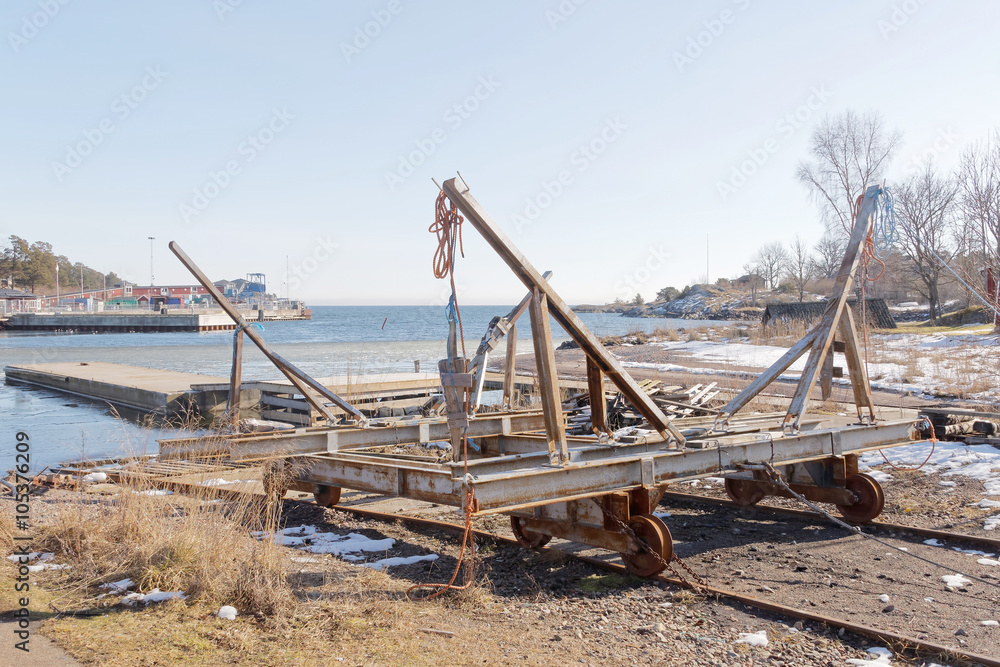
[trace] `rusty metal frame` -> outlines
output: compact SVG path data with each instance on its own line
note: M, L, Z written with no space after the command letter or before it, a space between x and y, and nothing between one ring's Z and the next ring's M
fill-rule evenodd
M901 420L808 431L815 421L801 419L808 393L833 341L836 327L841 328L852 369L859 361L853 321L844 304L878 191L870 189L863 201L832 299L822 322L725 409L723 424L748 400L748 390L758 391L809 349L810 363L782 426L774 423L774 415L743 418L720 432L720 419L703 418L670 421L499 229L465 187L450 179L443 184L444 192L503 259L531 293L511 314L515 316L526 309L530 312L543 411L468 415L465 410L457 417L402 421L375 428L337 426L255 435L165 440L159 442L161 458L220 456L239 461L295 457L302 463L299 482L345 488L463 507L472 492L476 514L511 513L523 518L522 529L566 537L623 552L636 546L606 524L601 508L613 503L625 513L650 511L631 499L646 494L646 506L670 482L712 475L732 475L767 463L790 469L822 459L828 466L866 452L920 439L919 420ZM559 399L549 322L550 314L586 353L588 390L597 406L594 424L602 428L605 374L652 426L654 431L608 443L594 436L567 436ZM448 358L440 366L443 384L467 391L475 387L464 358ZM454 455L450 461L406 451L398 454L395 446L451 441ZM457 442L465 438L479 439L479 455L460 459ZM872 406L867 384L854 387L858 406ZM850 499L847 491L823 487L819 492L835 500ZM296 387L301 377L285 372Z
M661 443L642 443L612 447L571 442L568 465L551 466L548 450L471 460L465 465L459 462L440 463L396 459L377 453L344 451L306 455L303 460L307 468L304 477L313 483L350 488L390 496L399 496L461 507L467 486L474 490L478 514L516 511L641 487L653 488L673 481L735 472L765 460L779 466L817 458L840 457L920 439L914 420L898 420L879 424L816 430L797 434L769 433L758 435L725 436L700 449L666 450Z

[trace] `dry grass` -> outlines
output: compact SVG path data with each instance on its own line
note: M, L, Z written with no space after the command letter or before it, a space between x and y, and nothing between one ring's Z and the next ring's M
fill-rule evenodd
M0 545L5 553L9 553L13 550L15 523L14 517L12 512L5 511L0 514Z
M194 600L235 606L242 613L257 613L272 616L286 612L295 602L286 576L284 558L274 542L254 540L250 530L273 531L278 519L278 504L251 496L236 502L213 501L206 498L144 495L142 482L126 482L112 503L96 506L81 501L63 507L54 522L43 529L39 547L57 553L61 561L72 565L71 578L75 584L93 585L130 577L140 590L182 591Z

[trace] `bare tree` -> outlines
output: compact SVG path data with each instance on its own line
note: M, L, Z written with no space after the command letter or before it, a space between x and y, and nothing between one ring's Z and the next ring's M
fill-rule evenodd
M746 274L748 279L747 283L751 291L751 301L752 305L757 305L757 293L761 285L760 266L752 259L743 265L743 270Z
M813 274L820 278L833 278L839 270L843 259L846 244L840 236L827 232L814 246L811 258Z
M788 264L788 254L781 242L771 242L758 249L751 258L751 264L757 267L757 271L764 281L765 285L773 289L777 286L778 280Z
M856 198L864 193L869 185L879 181L901 141L902 135L899 131L886 129L882 116L873 110L862 115L850 110L835 116L825 116L812 133L810 151L812 162L801 162L796 172L798 180L805 184L820 207L827 230L845 238L850 235L854 217L853 212Z
M911 266L919 281L918 290L929 302L930 320L935 323L940 315L939 283L944 266L942 262L948 262L953 251L950 237L954 218L954 208L958 186L951 178L937 175L932 164L928 163L922 172L913 176L895 188L896 218L902 249L911 262Z
M793 283L798 291L798 299L800 303L803 301L805 285L812 277L812 264L808 248L797 234L790 244L790 252L788 253L787 268Z
M959 188L958 202L963 216L963 236L966 242L965 251L972 255L976 255L993 266L1000 264L1000 200L1000 131L995 131L992 135L971 145L963 152L957 176Z

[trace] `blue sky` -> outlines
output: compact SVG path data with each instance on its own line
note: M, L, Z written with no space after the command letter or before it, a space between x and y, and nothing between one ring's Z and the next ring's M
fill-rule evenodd
M191 282L165 245L175 239L213 279L265 272L271 290L285 294L286 257L293 274L287 291L314 304L443 304L446 285L432 277L434 184L461 171L476 197L537 268L554 270L553 284L568 302L603 302L703 280L710 245L709 277L733 277L758 245L799 235L812 244L823 234L817 211L793 176L815 124L825 113L876 110L904 134L904 144L888 175L898 177L921 155L933 154L941 167L952 168L963 146L996 127L1000 52L994 43L1000 5L941 1L804 3L724 0L709 2L439 2L429 6L410 1L273 3L256 0L99 1L8 0L0 10L0 115L0 234L51 241L59 254L148 283L152 235L156 284ZM512 303L524 289L468 224L457 278L463 303ZM761 164L733 190L719 193L742 163L756 155Z

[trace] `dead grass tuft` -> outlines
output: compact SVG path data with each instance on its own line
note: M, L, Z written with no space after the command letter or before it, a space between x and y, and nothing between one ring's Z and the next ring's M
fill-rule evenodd
M79 583L99 583L126 578L132 579L140 590L182 591L192 599L235 606L241 613L278 615L292 607L294 599L286 574L282 555L273 542L257 540L249 533L253 530L273 531L278 519L278 504L255 497L229 502L193 497L144 495L138 482L126 482L111 504L94 506L83 499L62 509L55 521L46 528L41 540L44 549L58 553L73 567L71 577Z

